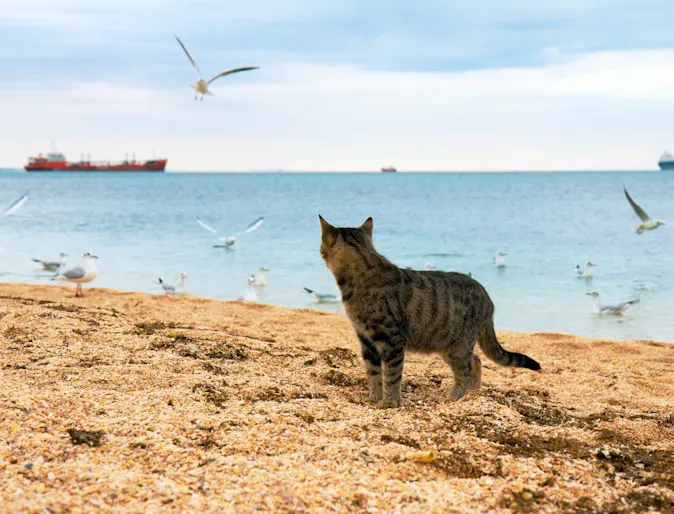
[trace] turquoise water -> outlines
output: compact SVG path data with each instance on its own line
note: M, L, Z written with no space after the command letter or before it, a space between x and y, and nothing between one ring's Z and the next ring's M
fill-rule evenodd
M247 277L261 265L271 269L261 301L280 305L340 310L340 306L317 306L301 287L336 292L336 284L319 256L319 213L335 225L355 226L373 215L375 243L380 252L401 266L423 267L428 262L439 268L469 272L486 287L496 304L496 328L521 331L558 331L594 337L621 339L635 338L674 341L674 227L666 226L639 236L631 230L637 219L623 195L622 184L652 217L674 222L674 172L606 173L431 173L365 174L342 173L198 174L194 173L140 174L0 174L0 209L27 191L31 197L18 213L0 221L0 281L51 283L29 258L53 259L61 250L71 254L70 264L79 264L85 250L98 254L100 274L93 285L134 291L159 292L158 275L172 283L181 271L188 272L187 291L194 295L230 300L243 295ZM238 231L262 214L266 223L255 232L238 237L234 252L213 248L217 238L195 222L197 215L227 234ZM620 319L592 315L592 299L584 293L597 289L606 303L639 297L641 301ZM588 260L599 264L591 281L576 279L573 267ZM508 268L500 271L492 266L493 255L506 248Z

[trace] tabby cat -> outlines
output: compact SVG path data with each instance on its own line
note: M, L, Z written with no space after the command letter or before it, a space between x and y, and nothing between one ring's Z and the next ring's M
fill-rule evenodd
M399 268L376 251L372 240L373 220L369 217L360 228L342 228L332 226L319 215L322 232L321 256L337 281L345 309L359 339L366 370L370 401L376 403L382 408L394 408L401 405L400 390L406 350L440 354L453 370L455 382L450 394L453 400L458 400L472 389L479 389L481 384L481 360L473 352L477 341L487 357L502 365L540 370L540 364L526 355L505 351L497 340L493 324L494 306L487 292L481 284L461 272L419 271Z

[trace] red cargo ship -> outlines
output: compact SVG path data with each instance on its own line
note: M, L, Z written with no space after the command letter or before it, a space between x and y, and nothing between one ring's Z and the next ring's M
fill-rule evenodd
M139 162L134 159L117 162L92 162L87 158L77 162L68 162L63 154L57 151L53 151L44 156L38 153L38 156L29 158L29 163L23 167L28 172L58 172L62 171L77 172L132 172L136 171L143 172L164 172L166 167L167 159L156 159Z

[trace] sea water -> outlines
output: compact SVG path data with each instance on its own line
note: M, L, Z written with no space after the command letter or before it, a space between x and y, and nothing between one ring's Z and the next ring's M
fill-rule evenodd
M439 269L469 272L486 287L496 305L495 324L500 330L563 332L601 338L674 340L674 224L638 236L632 228L639 221L623 195L623 183L635 200L653 217L674 223L674 172L464 173L169 173L161 174L125 173L0 173L0 210L27 191L30 200L15 214L0 220L0 281L54 284L31 258L56 260L59 252L70 253L69 265L79 265L86 250L98 255L99 277L90 286L159 293L158 278L174 284L185 270L188 294L233 301L244 294L247 278L261 266L269 267L268 286L259 292L262 303L341 311L341 305L317 305L302 287L324 292L337 292L336 284L319 256L320 234L318 213L335 226L358 226L369 216L374 217L374 240L378 250L398 265L422 269L427 263ZM606 304L639 298L640 302L619 318L593 315L593 298L585 294L596 289ZM238 235L233 249L216 248L218 236L203 229L195 220L200 217L226 237L239 232L261 215L265 223L255 232ZM592 280L577 279L574 267L589 260L597 264ZM506 251L506 268L495 268L491 262L498 251Z

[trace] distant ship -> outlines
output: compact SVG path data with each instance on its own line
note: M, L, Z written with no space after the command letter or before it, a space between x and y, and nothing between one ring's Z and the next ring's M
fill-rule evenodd
M68 162L63 154L53 149L46 157L41 154L35 157L30 157L28 164L23 167L28 172L129 172L139 171L144 172L164 172L166 167L167 159L155 159L142 162L136 161L135 159L116 162L102 161L104 162L92 162L88 159L83 158L78 162Z
M381 168L381 172L397 172L397 169L393 166L386 166L388 167L383 167Z
M669 152L665 151L661 156L659 160L658 164L661 170L674 170L674 155L670 154Z

